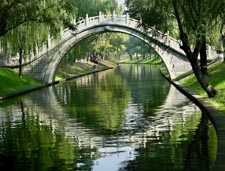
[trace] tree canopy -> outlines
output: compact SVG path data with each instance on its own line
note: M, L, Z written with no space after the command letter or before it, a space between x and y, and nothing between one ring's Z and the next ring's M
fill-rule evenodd
M9 31L16 28L21 25L29 22L36 23L45 23L46 25L50 25L56 27L63 25L61 24L66 24L70 21L73 16L72 14L76 8L75 3L75 1L69 0L64 1L60 0L25 0L27 1L21 0L12 0L4 1L4 0L0 2L1 9L0 10L0 35L3 35Z
M225 19L224 16L224 9L225 3L224 1L214 0L213 1L209 0L189 1L191 0L180 0L182 1L175 2L176 6L177 6L181 24L183 29L193 43L198 35L205 31L208 39L215 37L215 34L212 33L220 30L219 28L223 27ZM174 30L178 29L178 22L175 13L173 4L174 0L142 0L141 2L137 0L126 0L126 2L130 15L140 21L141 26L149 28L152 27L158 30L166 32L170 31L174 32Z
M126 48L125 50L128 54L130 58L131 61L133 58L133 56L135 53L138 58L138 54L141 54L143 60L147 55L151 55L153 53L153 49L147 44L141 40L135 37L131 36L130 35L128 41L126 41Z

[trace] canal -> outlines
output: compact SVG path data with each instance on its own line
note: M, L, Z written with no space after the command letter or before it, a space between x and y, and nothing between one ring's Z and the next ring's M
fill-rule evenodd
M189 171L211 170L215 159L217 146L217 139L215 130L206 115L202 114L201 110L184 96L165 80L160 75L158 66L146 65L121 65L120 68L97 73L78 78L68 82L40 90L18 98L9 100L0 104L0 170L15 170L30 171L34 170L43 171L47 170L62 171L70 170L83 171L180 171L186 170Z

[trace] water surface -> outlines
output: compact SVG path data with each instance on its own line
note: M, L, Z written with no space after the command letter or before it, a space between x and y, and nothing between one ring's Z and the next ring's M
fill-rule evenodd
M206 116L191 102L163 79L160 74L158 66L145 65L123 65L118 69L110 70L79 78L61 85L40 90L15 100L9 106L9 101L0 105L0 170L64 170L101 171L150 171L168 171L197 170L210 170L215 159L216 151L216 134L214 129Z

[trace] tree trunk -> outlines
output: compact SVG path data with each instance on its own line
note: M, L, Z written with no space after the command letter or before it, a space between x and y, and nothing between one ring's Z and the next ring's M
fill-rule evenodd
M223 53L223 59L225 63L225 35L222 35L222 39Z
M208 97L214 97L216 95L216 91L206 80L204 75L203 75L198 63L199 62L191 62L191 65L194 73L199 83L206 93L207 93Z
M133 60L132 54L128 53L129 56L131 61Z
M172 1L173 4L175 16L177 21L180 33L180 38L182 42L181 48L185 53L192 67L192 69L198 81L203 89L207 94L210 97L214 97L216 94L216 90L210 85L209 85L201 71L201 70L198 63L198 56L202 47L202 46L204 43L204 36L203 38L198 35L197 36L196 44L195 45L194 50L192 50L189 42L187 34L184 31L182 23L181 16L178 10L177 1L175 0Z
M142 57L143 61L146 57L146 53L144 52L143 52Z
M208 83L205 77L202 73L201 69L198 62L198 56L202 47L202 43L199 41L197 41L196 45L193 51L187 51L185 52L189 60L196 78L198 81L200 85L206 93L207 93L208 97L214 97L216 95L216 91L214 87ZM186 49L189 47L184 47L182 48ZM186 46L185 44L184 46Z
M125 51L128 53L130 60L133 60L132 55L132 54L128 52L130 51Z
M3 36L5 34L6 24L6 19L0 16L0 36Z
M202 45L200 51L200 61L201 71L203 75L203 76L208 75L207 65L207 61L206 46L206 39L205 34L202 41Z
M22 75L22 62L23 54L23 50L21 47L19 50L19 77L23 76Z
M19 77L23 76L22 75L22 61L24 53L25 45L25 38L26 40L24 33L21 37L20 43L19 54Z

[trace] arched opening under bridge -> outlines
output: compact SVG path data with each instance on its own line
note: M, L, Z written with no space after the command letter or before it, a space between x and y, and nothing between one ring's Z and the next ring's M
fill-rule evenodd
M59 43L51 48L43 55L37 60L35 60L30 68L26 69L29 75L45 83L50 83L54 81L55 75L56 70L60 62L66 53L76 44L82 40L90 36L101 33L106 32L116 32L125 33L131 35L140 39L148 44L153 48L162 59L169 73L171 78L173 79L191 69L190 63L188 61L183 52L180 48L179 41L176 40L161 32L149 29L146 33L142 28L138 27L138 21L131 18L127 15L122 16L113 14L112 16L106 16L99 14L99 16L94 17L90 17L86 16L86 18L76 23L76 32L69 29L65 29L61 34L61 39Z

